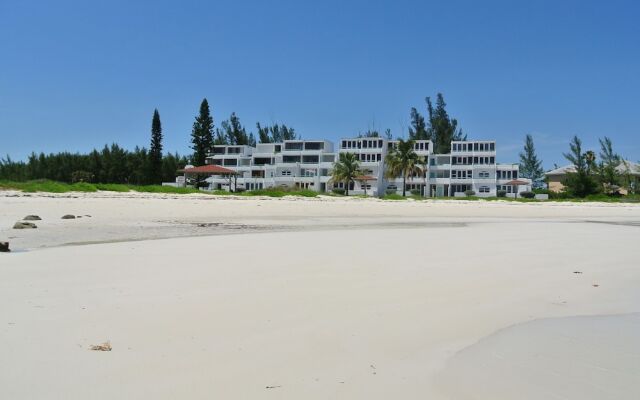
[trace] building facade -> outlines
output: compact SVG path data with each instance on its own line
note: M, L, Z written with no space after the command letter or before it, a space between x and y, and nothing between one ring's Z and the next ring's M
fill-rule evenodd
M364 194L379 196L390 193L402 193L404 180L401 176L393 177L386 176L386 156L399 142L378 137L361 137L340 139L338 149L334 149L333 143L325 140L291 140L280 143L265 143L254 146L215 145L207 159L207 164L217 165L234 170L237 174L233 180L213 176L207 179L212 190L253 190L274 187L285 187L327 192L337 188L344 188L344 183L331 181L331 170L340 153L354 153L357 157L364 176L350 184L349 191L353 194ZM424 162L422 172L406 179L406 191L428 197L460 196L470 189L478 196L485 197L497 196L497 190L503 190L510 194L529 189L531 187L513 186L508 183L520 178L517 164L498 164L496 160L496 146L494 141L460 141L452 142L450 154L433 154L433 142L426 140L414 141L414 149Z

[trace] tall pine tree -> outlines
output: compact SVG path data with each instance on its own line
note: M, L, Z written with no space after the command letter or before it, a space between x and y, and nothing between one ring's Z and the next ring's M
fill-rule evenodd
M451 150L451 141L457 141L466 140L467 136L458 127L458 121L454 118L450 118L446 110L446 104L442 94L437 93L435 109L429 96L426 99L429 118L428 135L434 142L435 153L440 154L448 154Z
M204 165L207 155L211 150L214 142L213 131L213 119L211 116L207 99L206 98L201 102L199 114L195 119L192 130L191 137L192 146L190 147L195 151L191 160L194 165L199 166Z
M538 159L536 154L532 136L527 133L525 140L524 151L519 154L520 160L520 165L519 170L522 177L531 179L534 181L539 180L543 175L542 161Z
M427 129L424 117L419 113L415 107L412 107L410 112L411 122L411 126L409 129L409 140L427 140L431 139L430 132L427 131Z
M162 181L162 153L163 147L162 143L163 137L160 116L158 111L156 108L153 114L151 132L151 136L150 149L148 154L149 160L149 171L147 181L152 184L160 184Z

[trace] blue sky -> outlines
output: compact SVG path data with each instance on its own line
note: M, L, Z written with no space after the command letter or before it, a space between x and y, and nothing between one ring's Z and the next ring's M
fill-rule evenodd
M450 114L457 118L470 139L497 139L500 162L516 162L525 134L531 132L546 168L565 163L561 155L574 133L580 136L587 147L596 148L598 136L610 135L618 152L633 160L640 160L640 5L633 1L324 1L34 1L0 0L0 154L24 159L30 152L85 151L114 141L128 148L148 145L151 116L157 106L162 117L166 150L187 153L192 122L203 96L209 99L216 125L234 110L249 129L255 131L255 123L286 122L308 139L350 137L370 128L389 129L396 135L406 134L411 106L426 112L423 98L444 92Z

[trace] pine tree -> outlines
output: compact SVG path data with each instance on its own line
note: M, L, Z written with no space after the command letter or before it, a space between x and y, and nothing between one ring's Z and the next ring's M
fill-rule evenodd
M192 144L191 148L195 151L192 158L192 163L197 166L204 165L208 152L210 152L214 142L213 133L213 119L210 114L210 111L207 99L206 98L201 102L199 114L195 119L192 130L191 137Z
M152 184L160 184L162 181L162 153L163 147L162 143L163 137L160 116L158 110L155 108L152 120L150 149L148 154L149 162L149 171L147 181Z
M599 139L601 149L599 154L601 159L600 164L598 167L600 182L607 190L612 192L614 191L613 187L622 184L622 177L617 169L623 160L619 155L615 153L612 147L612 141L608 136L603 139Z
M573 196L582 197L592 194L597 193L598 189L598 184L590 173L589 161L587 153L582 151L582 141L575 135L570 144L570 153L563 153L564 157L574 165L575 171L576 172L568 173L563 183L567 192Z
M520 158L520 174L522 177L531 179L534 181L539 180L543 175L542 161L538 159L536 154L532 136L527 133L525 140L524 151L519 154Z
M458 121L454 118L450 118L446 110L446 104L442 94L438 92L436 99L436 105L434 109L430 97L426 97L427 106L429 117L429 125L427 129L428 135L434 142L434 149L436 154L447 154L451 152L451 141L465 141L467 137L458 126Z
M427 140L431 139L431 136L427 129L424 117L419 113L415 107L412 107L410 112L411 122L411 126L409 129L409 140Z

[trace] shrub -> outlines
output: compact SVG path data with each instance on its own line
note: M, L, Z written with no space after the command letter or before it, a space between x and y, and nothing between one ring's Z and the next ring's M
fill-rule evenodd
M338 188L334 188L333 190L332 188L332 193L339 195L344 195L345 193L345 189Z
M72 183L85 182L92 182L94 177L93 174L87 171L78 170L71 173L71 179Z
M507 191L505 190L498 190L497 193L497 197L506 197Z
M409 192L413 195L416 196L421 196L421 190L417 189L413 189Z
M476 194L474 190L467 190L464 192L466 196L474 196Z
M385 192L387 195L392 195L397 194L397 190L395 189L386 189Z
M395 191L391 194L387 194L381 198L385 199L383 200L406 200L407 198L395 193Z
M522 191L524 192L520 192L520 197L530 199L535 197L535 193L530 191Z

